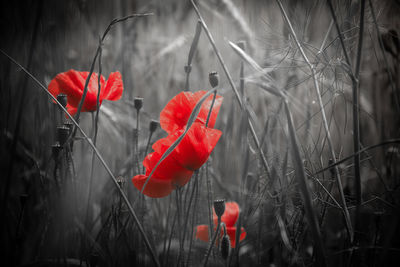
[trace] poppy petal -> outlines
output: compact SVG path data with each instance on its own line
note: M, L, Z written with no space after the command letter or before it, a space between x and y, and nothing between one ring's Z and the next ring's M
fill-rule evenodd
M68 104L67 103L67 108L66 106L68 113L69 111L70 115L74 116L77 112L77 108Z
M208 226L206 225L200 225L196 227L196 239L199 239L205 242L209 242L209 235Z
M82 107L82 111L84 112L89 111L95 111L97 108L98 86L98 74L93 72L90 79L87 92L84 103ZM99 104L101 105L103 99L100 92L104 90L105 79L103 75L101 75L100 78L101 87L100 89ZM87 78L89 74L89 72L79 72L83 80L82 93L83 93L85 83Z
M103 91L101 92L103 97L101 98L113 101L119 100L121 98L123 90L123 83L121 73L117 71L118 72L112 72L109 76L106 84Z
M193 171L199 169L207 160L222 134L220 130L205 127L202 123L194 122L184 137L175 149L171 153L170 155L185 168ZM158 140L153 146L154 150L162 153L172 145L182 134L184 130L179 130L165 138Z
M68 97L68 102L70 105L77 106L82 96L83 89L80 73L74 70L69 70L69 71L57 74L48 85L48 89L51 94L56 97L61 93L65 93Z
M238 204L235 202L226 202L225 207L225 211L223 215L222 216L221 220L225 223L227 227L233 227L235 224L238 218L240 209Z
M153 198L159 198L164 197L168 195L172 192L173 188L171 184L171 181L167 180L159 179L154 176L152 176L146 185L145 190L144 188L143 194ZM134 185L137 189L141 191L142 188L148 177L147 175L137 175L131 179Z
M236 227L227 227L227 234L229 237L232 249L233 248L235 248L236 242L236 234L237 230ZM243 240L246 236L247 234L244 228L242 226L241 229L240 235L239 239L239 242Z
M191 113L193 109L202 96L207 93L205 91L199 91L195 93L189 92L182 92L180 93L170 100L160 114L160 122L161 128L170 134L180 129L184 128L187 123ZM211 94L203 103L196 121L205 124L212 101L213 97ZM209 126L213 128L222 102L222 96L217 95L210 117Z
M72 69L66 72L60 73L49 83L48 89L55 98L58 94L62 93L66 94L68 98L68 103L70 106L77 107L82 97L86 80L90 72L80 72ZM98 75L95 73L93 73L89 82L87 94L85 98L85 101L82 107L82 111L92 111L96 110L97 104L98 80ZM104 77L102 75L100 79L101 84L104 85L105 81ZM100 103L103 101L100 97Z
M193 173L193 171L188 170L183 167L169 154L160 164L157 168L153 175L153 176L158 177L165 180L169 180L172 185L184 186L190 179ZM156 165L161 158L162 153L154 152L146 156L145 161L144 159L143 164L146 169L146 175L149 175L151 171Z
M214 95L210 95L203 103L197 118L196 121L201 123L205 125L207 120L208 114L211 107L213 96ZM212 111L209 118L208 127L213 128L214 128L215 123L223 100L223 97L217 94L214 102ZM195 104L193 105L193 109L195 105L206 92L207 91L199 91L194 93Z

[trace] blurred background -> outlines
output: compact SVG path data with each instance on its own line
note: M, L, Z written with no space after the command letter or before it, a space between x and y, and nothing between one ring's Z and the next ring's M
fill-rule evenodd
M208 73L216 70L220 76L218 92L224 99L215 128L224 132L209 161L207 176L212 181L213 199L220 197L240 203L243 216L242 222L248 234L240 251L242 265L306 265L312 262L312 248L290 158L287 122L281 99L258 86L264 81L228 44L241 41L247 54L264 69L269 83L287 93L315 206L326 222L321 224L329 259L340 265L347 260L344 221L335 218L342 215L332 203L326 205L326 195L316 180L321 180L335 198L339 199L336 187L328 172L316 173L327 166L331 159L311 74L295 43L275 1L247 0L205 0L196 2L232 77L249 109L248 116L242 112L216 55L203 29L193 58L189 91L209 90ZM136 13L153 13L149 16L131 19L114 25L105 39L102 49L102 73L105 77L117 70L121 72L124 85L123 97L117 102L103 102L99 113L97 146L113 173L124 182L124 189L132 203L139 195L130 180L136 174L134 130L138 119L133 101L136 96L144 99L139 119L139 157L142 162L149 135L149 121L159 119L159 113L171 98L185 89L186 77L185 70L198 19L190 2L174 0L60 1L39 0L35 1L8 1L2 3L0 21L1 36L0 48L23 66L45 86L59 73L70 69L89 71L102 35L112 19ZM4 259L11 266L50 264L45 259L69 258L68 264L86 264L96 266L90 259L96 259L101 266L152 265L133 223L127 219L122 232L126 232L126 240L121 242L119 234L101 241L102 232L106 227L110 210L117 212L118 197L106 171L96 158L91 175L92 151L86 141L78 136L72 152L59 174L52 153L52 146L56 140L56 127L62 118L57 108L43 90L2 54L0 58L1 188L2 221L0 230ZM366 1L364 33L360 78L360 114L361 148L399 137L399 68L400 44L398 34L400 1L372 1ZM315 66L337 159L345 158L353 154L352 105L352 89L337 32L326 1L284 0L283 5L308 56ZM393 250L374 251L365 266L376 266L399 258L399 242L389 238L399 232L399 159L398 143L392 142L362 154L361 163L364 227L365 234L360 242L366 246L398 248ZM142 198L137 207L146 231L152 235L152 243L165 264L165 231L169 231L172 223L167 215L174 200L173 196L162 199ZM359 1L332 1L351 61L354 65L357 53L360 8ZM352 159L339 164L344 191L352 217L354 204L354 177ZM247 117L253 122L263 150L273 170L269 177L262 168L256 147L247 128ZM193 224L208 223L200 219L207 214L207 195L203 192L198 195L199 208ZM282 214L288 233L287 241L276 220L277 198L286 203ZM81 117L81 126L89 136L93 136L93 114L85 113ZM72 177L73 183L65 183L61 193L56 193L55 177ZM204 255L202 244L196 244L193 264ZM167 135L159 128L152 137L152 142ZM240 88L240 69L244 66L244 87ZM180 248L173 241L171 252ZM205 173L199 183L206 183ZM175 251L170 263L176 261ZM172 229L172 241L176 234ZM94 71L98 72L97 62Z

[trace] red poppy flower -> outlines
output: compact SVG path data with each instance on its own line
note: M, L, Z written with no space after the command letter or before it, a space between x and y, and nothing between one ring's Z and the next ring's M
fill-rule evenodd
M222 132L216 129L209 128L198 122L194 122L184 137L175 149L170 154L179 164L187 169L194 171L200 168L207 160L222 134ZM159 153L163 153L181 136L185 129L181 129L176 131L165 138L160 139L153 145L153 149Z
M83 94L85 83L90 72L80 72L72 69L66 72L60 73L52 80L48 86L48 89L55 98L57 95L62 93L67 95L67 110L73 116L77 111L78 106ZM104 99L114 101L121 99L123 88L123 84L121 75L118 71L110 74L107 82L101 74L100 81L101 86L99 100L100 105ZM97 108L98 80L98 73L92 73L88 86L87 94L81 110L83 112L95 111Z
M207 160L223 132L212 128L205 127L205 123L211 106L212 96L203 103L198 117L178 145L159 165L148 182L143 192L145 195L156 198L167 196L178 186L184 186L190 179L194 171L200 168ZM146 169L146 175L137 175L131 179L137 189L141 190L149 175L161 157L172 144L182 135L185 130L188 119L195 105L206 92L200 91L195 93L185 92L179 94L172 99L163 110L160 115L161 127L170 134L165 138L159 139L152 147L155 151L148 155L143 162ZM210 116L209 125L210 127L214 126L216 119L222 100L222 96L217 96Z
M239 205L235 202L227 202L225 206L225 211L221 218L221 222L224 222L226 226L227 234L230 240L231 246L233 249L235 246L236 234L237 230L235 226L236 222L238 218L240 209L239 210ZM196 227L196 238L209 243L208 227L207 225L200 225ZM240 236L239 240L242 241L246 236L245 228L241 227ZM216 229L218 219L214 210L213 212L214 230ZM223 227L221 230L221 238L223 234Z
M194 93L190 92L182 92L180 93L170 100L160 114L160 122L161 128L165 130L169 134L174 133L175 131L183 129L186 125L193 109L197 103L206 92L207 91L198 91ZM203 103L201 107L200 111L195 121L201 123L205 125L207 118L212 102L213 97L211 94ZM217 95L213 106L208 125L208 127L213 128L215 124L216 120L223 98L222 96Z

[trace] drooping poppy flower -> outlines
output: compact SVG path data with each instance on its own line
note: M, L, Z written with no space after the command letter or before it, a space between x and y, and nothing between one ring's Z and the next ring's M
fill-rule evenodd
M67 111L73 116L77 111L79 103L82 97L86 80L90 72L81 72L72 69L66 72L60 73L52 80L48 86L48 89L52 95L56 97L62 93L67 95ZM99 102L101 106L102 100L108 100L115 101L121 98L123 90L123 84L121 75L118 71L110 74L107 82L102 74L100 77L100 85L101 83L100 91ZM81 111L86 112L95 111L97 108L98 80L98 73L92 73L88 86L87 93Z
M232 249L237 245L235 244L236 236L237 229L235 225L239 215L240 210L239 205L235 202L227 202L225 205L225 211L221 218L221 222L225 223L226 227L227 234L229 237ZM196 227L196 238L209 243L209 236L208 225L200 225ZM245 228L241 227L240 236L239 241L242 241L246 236ZM214 230L216 229L218 218L213 209ZM223 234L223 228L221 228L220 238Z
M208 128L196 121L191 127L179 144L159 165L147 184L143 193L148 196L153 197L163 197L171 193L174 188L178 186L183 186L188 182L194 171L198 169L205 163L216 144L222 133L219 130ZM183 132L185 130L179 130L173 134L159 140L152 146L155 152L148 155L145 159L143 163L146 169L146 175L137 175L132 180L136 188L141 190L148 176L159 160L164 152L170 147Z
M222 134L221 131L211 128L215 123L216 119L222 100L222 96L217 96L210 116L209 127L205 127L205 123L211 106L212 96L203 105L199 114L198 118L191 126L179 144L160 164L149 180L143 192L146 196L158 198L169 195L175 188L184 186L190 179L194 171L200 168L207 160ZM137 175L131 179L137 189L141 190L145 182L153 169L162 156L166 151L183 133L187 127L186 123L195 105L206 92L200 91L195 93L184 92L177 95L169 102L160 115L160 123L163 129L167 131L168 136L157 141L152 147L154 152L148 155L143 162L146 169L145 175Z
M197 103L206 92L207 91L198 91L193 93L191 92L182 92L177 95L169 101L160 114L160 122L161 128L165 130L169 134L174 133L175 131L183 129L186 125L192 111ZM213 95L210 95L203 103L200 110L198 115L195 121L201 123L205 125L210 108L212 103ZM215 124L216 120L223 98L222 96L217 95L213 106L208 125L208 127L213 128Z

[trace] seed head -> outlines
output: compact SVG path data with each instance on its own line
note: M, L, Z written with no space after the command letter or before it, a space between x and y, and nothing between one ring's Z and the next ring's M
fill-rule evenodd
M126 182L124 177L123 176L119 176L116 178L118 185L121 187L119 188L123 188L125 184L125 182Z
M134 106L137 111L140 111L141 107L142 109L143 103L143 98L137 97L135 97L134 100Z
M58 94L57 97L57 101L60 102L61 105L65 108L67 104L67 95L65 94Z
M186 65L188 66L184 66L185 73L190 73L192 68L190 65Z
M209 78L210 86L211 84L212 88L215 88L217 85L218 87L219 81L219 76L217 72L215 71L209 73Z
M218 199L220 200L215 200L214 203L214 209L217 216L220 217L224 214L225 208L225 200L223 199Z
M225 260L228 258L230 250L230 240L228 235L226 235L226 230L224 233L224 236L222 237L220 249L222 258Z
M152 134L158 127L159 125L159 122L155 120L151 120L150 124L149 125L149 129Z
M70 131L69 127L62 125L64 126L58 126L57 129L57 140L60 144L62 146L64 145L68 138Z
M69 120L65 120L63 124L65 126L69 128L69 129L71 133L74 124Z

